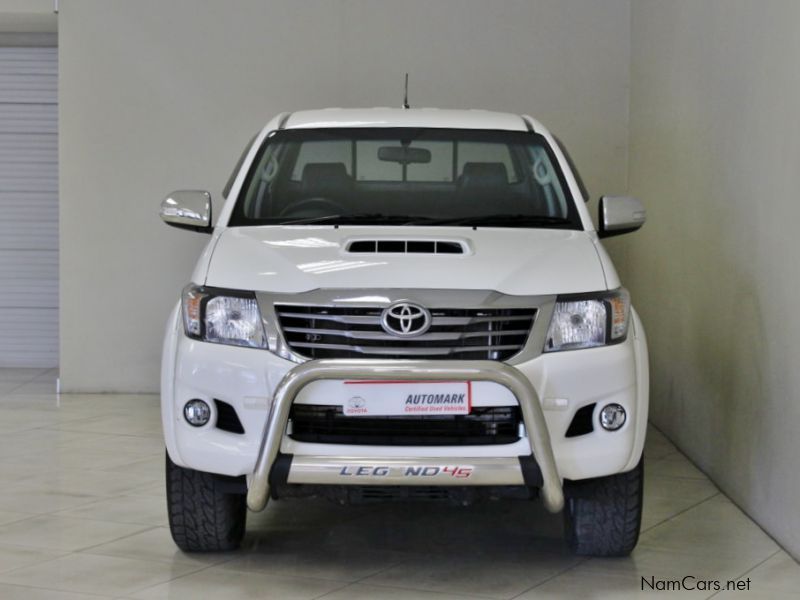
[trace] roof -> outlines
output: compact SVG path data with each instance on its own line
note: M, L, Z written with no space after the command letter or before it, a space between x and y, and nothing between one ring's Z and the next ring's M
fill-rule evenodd
M449 110L430 108L396 108L381 107L361 109L328 108L317 110L300 111L291 113L283 125L284 129L339 127L415 127L525 131L530 128L520 115L482 110Z

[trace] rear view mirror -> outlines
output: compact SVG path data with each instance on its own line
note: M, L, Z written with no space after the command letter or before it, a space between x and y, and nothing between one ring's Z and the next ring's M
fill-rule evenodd
M646 212L641 202L637 198L622 196L604 196L600 198L599 209L599 237L604 238L623 234L638 230L646 221Z
M379 160L389 162L396 162L402 164L423 164L430 163L431 159L431 154L430 150L423 148L416 148L408 146L385 146L379 148L378 153Z
M172 191L162 202L160 212L161 219L169 225L205 233L211 233L211 196L207 191L191 190Z

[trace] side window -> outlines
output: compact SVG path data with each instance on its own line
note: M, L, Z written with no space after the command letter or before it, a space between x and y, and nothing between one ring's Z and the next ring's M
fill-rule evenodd
M397 145L396 142L393 143L385 141L375 140L361 140L356 142L356 154L357 176L357 181L394 181L398 182L402 180L402 164L395 162L381 161L378 157L379 147L388 145Z
M310 163L340 163L344 164L348 174L352 176L352 146L350 140L324 140L322 141L312 141L301 143L299 151L292 172L291 179L294 181L301 181L304 167Z
M457 171L459 175L463 172L465 163L475 162L480 163L502 163L505 167L510 183L516 183L520 180L516 173L510 150L506 144L494 143L468 142L460 142L457 149L458 155L458 160Z
M415 141L411 146L429 150L431 154L431 161L427 163L408 164L406 176L408 181L429 182L453 182L453 142L447 141Z
M371 182L387 181L392 182L410 181L417 182L453 182L453 143L448 141L415 141L410 145L414 148L427 149L431 154L431 161L427 163L412 163L407 165L404 180L403 171L403 166L400 162L383 161L378 158L379 149L384 146L399 146L396 140L365 140L356 142L356 164L357 180Z
M252 137L245 147L223 189L222 194L223 198L227 198L229 194L237 175L239 172L246 157L258 134L258 133Z

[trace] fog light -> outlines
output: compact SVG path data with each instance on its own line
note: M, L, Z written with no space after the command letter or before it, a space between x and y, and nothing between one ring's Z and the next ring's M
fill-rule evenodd
M184 416L188 423L193 426L198 427L205 425L209 422L211 415L211 411L209 405L201 399L193 399L186 403L183 410Z
M626 411L621 405L614 403L604 406L600 412L600 423L603 428L610 431L614 431L620 429L625 424L626 418Z

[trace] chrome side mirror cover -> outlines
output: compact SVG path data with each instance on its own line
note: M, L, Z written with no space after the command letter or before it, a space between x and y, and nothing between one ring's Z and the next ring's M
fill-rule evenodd
M602 196L599 203L599 216L598 221L599 225L598 236L604 238L628 233L639 229L646 222L646 211L643 205L637 198L625 196Z
M160 217L167 224L174 227L183 228L204 233L210 233L214 229L211 225L212 211L211 196L209 192L197 190L179 190L171 193L161 202Z

